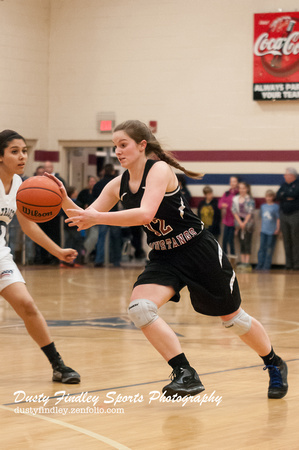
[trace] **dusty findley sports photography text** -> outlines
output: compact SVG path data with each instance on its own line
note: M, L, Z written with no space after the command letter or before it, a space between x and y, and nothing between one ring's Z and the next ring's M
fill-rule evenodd
M154 402L162 404L163 403L175 403L184 406L188 403L195 403L200 405L207 403L213 403L217 406L222 402L222 396L216 395L216 390L209 394L206 393L197 395L193 397L187 396L181 396L177 394L171 396L167 396L159 391L155 390L149 392L148 397L138 393L133 395L125 395L112 391L107 392L102 400L99 395L91 395L88 391L77 394L70 394L63 390L55 392L53 396L48 396L43 393L32 395L27 395L25 391L19 390L14 392L15 399L14 400L15 403L38 403L46 406L50 400L53 400L55 406L59 404L69 404L76 403L96 406L99 401L103 402L105 404L115 405L134 403L134 404L145 403L150 404Z

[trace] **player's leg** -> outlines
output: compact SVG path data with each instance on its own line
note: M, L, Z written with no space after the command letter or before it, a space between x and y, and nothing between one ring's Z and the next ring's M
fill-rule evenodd
M204 390L204 388L196 372L190 365L182 349L177 336L167 323L157 314L158 309L162 306L171 298L175 295L174 289L170 286L164 286L153 284L137 285L133 290L129 307L129 314L131 319L139 329L140 328L145 336L154 347L163 357L173 369L172 376L172 382L163 388L164 395L195 395Z
M268 393L268 398L281 398L285 396L288 390L287 375L287 365L273 350L269 337L261 323L246 313L243 309L240 308L232 314L221 316L222 321L225 328L229 329L239 336L242 341L254 350L255 350L265 363L265 369L268 369L270 378Z
M141 325L137 325L142 331L149 341L163 357L167 361L179 354L182 353L182 348L177 336L168 324L160 317L155 313L153 313L152 323L146 325L146 320ZM144 302L144 300L138 300L141 299L145 299L155 304L158 309L166 303L169 299L176 294L171 286L163 286L152 284L147 285L142 285L136 286L133 290L130 302L129 311L130 315L136 311L136 302ZM137 320L134 316L134 322Z
M29 334L38 345L47 357L53 368L53 381L57 381L74 384L80 382L80 375L75 371L65 365L60 355L57 351L54 343L51 338L48 327L44 318L41 314L23 282L15 282L5 287L1 292L1 294L6 301L10 304L23 321Z

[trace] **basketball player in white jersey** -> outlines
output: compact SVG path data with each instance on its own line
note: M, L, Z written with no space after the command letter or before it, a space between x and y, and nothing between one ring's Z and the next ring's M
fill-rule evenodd
M11 252L5 241L8 225L16 212L18 220L23 231L27 236L61 260L71 262L77 257L77 252L72 249L62 249L51 240L45 234L36 223L30 221L18 212L16 206L16 193L22 182L21 176L23 175L27 158L27 146L24 138L14 131L10 130L0 131L0 294L13 308L23 321L29 334L35 341L47 357L53 368L53 375L52 380L64 383L75 384L80 382L80 374L65 365L52 340L45 320L28 291L21 273L13 260Z

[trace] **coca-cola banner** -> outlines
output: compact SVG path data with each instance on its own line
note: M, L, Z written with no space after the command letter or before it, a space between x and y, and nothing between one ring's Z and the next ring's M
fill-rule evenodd
M253 100L299 100L299 12L280 12L276 13L254 14L254 63Z

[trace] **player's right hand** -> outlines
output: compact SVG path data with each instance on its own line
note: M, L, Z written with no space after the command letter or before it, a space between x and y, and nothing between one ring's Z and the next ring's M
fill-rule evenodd
M45 171L44 176L45 176L49 178L55 182L58 186L60 190L62 196L62 200L66 199L67 197L67 193L65 188L62 182L57 178L53 175L46 172Z

